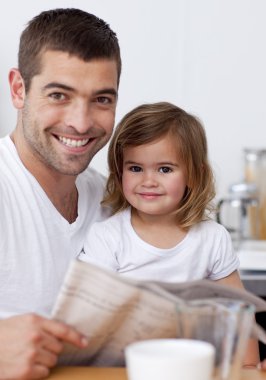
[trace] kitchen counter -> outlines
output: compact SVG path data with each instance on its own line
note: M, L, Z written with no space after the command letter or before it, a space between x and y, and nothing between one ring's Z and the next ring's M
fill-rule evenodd
M266 297L266 241L262 240L258 241L254 240L255 241L250 240L248 241L243 241L237 251L240 261L240 276L243 282L246 289L251 292L257 295L262 297Z
M84 367L59 367L51 371L53 372L51 374L46 380L107 380L128 380L127 374L125 368L106 368ZM243 369L240 376L240 380L266 380L266 372L253 369ZM147 380L152 380L151 378ZM234 380L234 378L231 379Z
M241 270L240 268L240 276L246 290L247 290L258 296L265 298L266 298L266 270L264 271L248 270Z

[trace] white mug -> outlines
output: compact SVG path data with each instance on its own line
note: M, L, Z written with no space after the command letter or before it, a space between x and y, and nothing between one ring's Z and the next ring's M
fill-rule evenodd
M210 380L213 374L215 351L214 346L209 343L196 340L178 339L155 339L142 341L130 344L125 348L125 353L127 372L129 380L175 380L179 379L186 380Z

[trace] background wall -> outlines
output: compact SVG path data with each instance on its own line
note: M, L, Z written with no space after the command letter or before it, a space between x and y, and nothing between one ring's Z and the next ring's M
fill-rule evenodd
M117 113L117 121L129 110L140 103L165 100L173 102L200 117L205 126L209 143L209 155L216 174L218 197L225 195L229 185L242 179L243 174L243 147L266 147L265 131L266 111L265 103L266 99L266 52L265 48L266 36L266 2L262 0L151 0L64 0L28 1L9 0L0 14L0 41L1 53L0 76L0 136L7 134L16 126L16 113L11 104L7 79L9 68L17 65L17 53L19 36L28 20L43 10L58 7L77 7L95 14L107 21L116 32L120 41L123 65ZM106 147L93 160L92 165L106 175Z

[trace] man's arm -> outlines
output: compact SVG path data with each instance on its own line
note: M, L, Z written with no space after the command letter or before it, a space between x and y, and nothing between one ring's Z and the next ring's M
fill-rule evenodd
M81 348L87 346L87 339L69 326L60 322L54 320L50 320L33 314L27 314L19 316L11 317L0 321L0 380L14 379L21 380L40 379L48 376L50 369L56 365L58 354L62 351L64 341Z

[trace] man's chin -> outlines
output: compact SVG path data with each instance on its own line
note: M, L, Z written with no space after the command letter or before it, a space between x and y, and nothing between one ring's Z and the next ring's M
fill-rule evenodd
M83 164L78 165L74 165L70 163L68 163L60 165L50 165L50 167L51 169L59 174L67 176L75 176L75 177L86 170L89 165L90 161L87 164L87 162Z
M59 170L58 171L59 173L63 175L74 176L76 177L77 176L86 170L89 164L87 166L77 169L72 169L72 170L68 168L69 169Z

